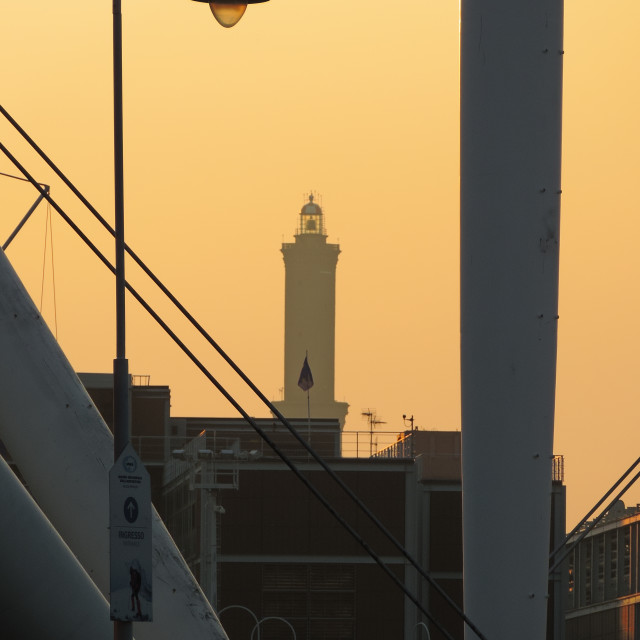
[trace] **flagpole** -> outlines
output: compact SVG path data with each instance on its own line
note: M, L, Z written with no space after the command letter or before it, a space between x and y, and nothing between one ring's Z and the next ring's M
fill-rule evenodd
M308 444L311 445L311 434L310 411L310 390L314 383L312 374L308 362L308 351L306 351L304 361L298 382L298 386L307 393L307 415L308 437Z
M311 445L311 434L310 413L310 389L308 389L307 392L308 417L308 444ZM309 455L310 457L310 452Z

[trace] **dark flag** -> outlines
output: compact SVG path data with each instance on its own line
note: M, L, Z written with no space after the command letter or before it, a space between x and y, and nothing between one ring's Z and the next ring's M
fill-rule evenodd
M314 384L312 374L308 362L306 355L305 358L298 382L298 386L304 391L308 391Z

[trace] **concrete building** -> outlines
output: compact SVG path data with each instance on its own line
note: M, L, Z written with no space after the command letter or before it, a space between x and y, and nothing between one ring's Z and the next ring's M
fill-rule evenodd
M170 441L167 437L170 433L169 421L170 417L170 388L166 385L150 385L150 376L131 376L130 395L131 419L131 442L145 464L151 479L152 498L157 507L161 493L163 468L170 453ZM113 433L113 375L109 373L78 373L79 377L108 427Z
M230 638L249 638L257 620L266 620L260 627L262 640L289 637L283 621L292 626L298 640L364 640L373 637L413 640L421 634L421 624L428 624L432 640L443 638L382 570L272 451L257 444L252 428L242 420L226 419L172 418L172 442L183 442L166 466L162 506L168 527L206 593L214 594L215 607ZM403 446L371 458L343 458L336 454L332 437L341 435L338 420L312 420L311 439L330 466L458 604L462 602L462 542L459 432L431 432L420 444L435 444L433 455L418 456L410 433L401 436ZM284 428L268 418L257 421L367 543L456 640L463 640L462 622L457 615L410 567L403 556L357 508ZM292 423L307 438L306 419Z
M153 477L153 500L183 556L215 608L230 639L248 637L259 620L261 640L286 638L290 624L299 640L362 640L377 637L411 640L427 636L422 625L428 625L431 640L444 638L405 596L242 418L169 417L169 387L150 385L147 376L132 377L132 441ZM341 428L338 419L291 419L292 425L313 447L460 607L462 603L462 535L461 432L409 430L399 433L396 443L370 457L341 457ZM260 418L255 421L367 542L455 640L463 640L463 622L329 478L288 431L273 418ZM561 456L553 463L551 548L564 536L565 491ZM563 640L563 575L559 574L549 581L547 640ZM81 375L95 403L109 421L112 408L111 375ZM567 640L587 640L598 636L567 635Z
M242 418L167 417L169 388L150 384L145 376L132 378L132 441L153 477L153 501L195 576L212 602L230 639L249 637L256 621L268 618L260 626L260 640L288 637L285 622L294 628L297 640L361 640L378 637L412 640L427 634L420 626L428 624L432 640L443 638L365 552L336 521ZM400 435L397 444L375 457L341 458L341 428L338 419L291 419L292 426L311 444L330 466L459 605L462 601L462 560L460 450L460 432L408 432ZM261 418L255 422L302 471L456 640L463 640L462 622L453 610L407 564L404 558L328 477L284 427L271 418ZM109 420L112 409L111 375L81 375L97 407Z
M284 399L273 404L287 417L299 418L308 416L307 394L297 386L304 360L307 355L315 384L310 392L310 416L320 418L337 418L343 427L349 404L345 402L336 402L334 395L335 347L335 303L336 269L340 245L327 243L323 211L310 194L309 201L301 209L294 243L283 243L282 250L285 266L285 343L284 366Z
M566 640L637 640L640 636L640 504L627 509L620 500L601 523L594 527L572 552L568 558L569 572L569 581L566 623Z

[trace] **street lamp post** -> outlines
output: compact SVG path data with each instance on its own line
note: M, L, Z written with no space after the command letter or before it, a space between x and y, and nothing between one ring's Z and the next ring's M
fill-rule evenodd
M114 460L118 459L125 447L129 444L130 434L129 382L128 361L126 357L125 272L124 205L123 136L122 29L122 0L112 0L113 24L114 143L115 233L116 307L116 355L113 372L114 396ZM236 24L242 16L248 4L263 2L268 0L224 0L220 2L209 2L212 13L218 22L225 27L230 27ZM114 640L133 640L132 623L127 621L114 620ZM203 3L208 0L195 0Z
M122 29L121 0L113 0L113 68L114 90L114 173L115 195L115 257L116 279L116 355L113 372L114 412L114 462L129 443L130 433L129 387L128 362L126 358L125 323L125 269L123 156L123 111L122 88ZM133 625L131 621L114 620L114 640L133 640Z

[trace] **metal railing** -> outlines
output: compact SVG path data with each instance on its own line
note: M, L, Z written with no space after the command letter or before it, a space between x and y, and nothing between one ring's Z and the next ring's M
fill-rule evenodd
M373 454L373 457L380 458L413 458L414 454L413 440L412 433L407 434L398 434L396 442L380 450Z
M370 444L371 434L367 431L319 432L312 432L310 436L312 445L323 458L350 458L363 459L372 457L379 458L412 458L408 442L403 435L399 441L397 432L374 432L374 455L370 457ZM206 433L206 448L218 453L224 450L234 450L233 457L241 462L249 462L259 458L272 459L279 459L270 447L253 431L240 432L232 435L227 431L222 436L212 429ZM193 436L172 435L168 436L141 436L131 435L131 443L145 464L164 464L171 456L171 451L184 448ZM286 455L294 459L307 459L310 455L286 432L277 428L274 434L270 434L277 440L277 444ZM308 435L302 431L300 435L306 440Z

